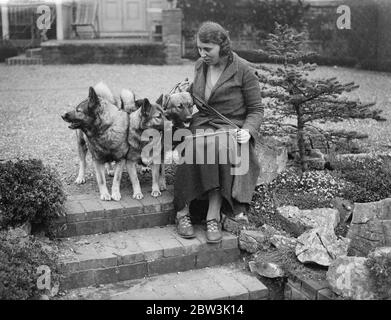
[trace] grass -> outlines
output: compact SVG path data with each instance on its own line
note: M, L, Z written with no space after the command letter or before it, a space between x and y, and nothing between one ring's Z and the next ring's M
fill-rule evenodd
M102 80L114 91L118 92L123 88L128 88L134 91L137 97L147 97L152 101L156 100L162 93L166 93L178 82L187 77L191 78L193 73L193 65L171 66L125 65L72 65L50 66L8 66L0 64L0 160L34 157L42 159L44 163L54 166L59 173L67 194L98 192L90 155L87 159L86 185L78 186L73 183L77 175L78 169L78 159L74 133L62 119L60 115L72 109L88 96L88 88ZM126 174L122 180L130 183Z
M87 97L89 87L102 80L111 88L117 92L123 88L130 88L135 92L137 97L147 97L152 100L157 99L161 93L166 93L178 82L186 78L193 79L193 63L188 63L180 66L116 65L79 65L39 66L8 66L0 63L0 160L34 157L42 159L44 163L54 166L59 173L67 194L97 192L94 174L90 158L88 155L87 184L77 187L73 182L76 178L78 167L78 156L73 132L59 116ZM391 74L343 68L319 67L313 76L322 77L335 77L345 82L355 81L361 87L350 95L365 101L377 101L377 107L383 110L386 118L391 120ZM372 150L386 149L391 146L391 128L387 122L380 123L370 120L363 121L348 121L337 124L328 124L328 126L355 130L370 135L366 145ZM126 174L123 180L127 179Z

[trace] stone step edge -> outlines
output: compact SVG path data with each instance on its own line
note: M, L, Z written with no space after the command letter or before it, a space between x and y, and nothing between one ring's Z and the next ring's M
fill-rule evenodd
M196 237L191 239L185 239L179 236L174 225L167 225L169 226L138 229L110 233L75 237L63 240L61 246L59 254L59 262L67 272L77 272L92 269L96 269L112 267L141 262L153 261L160 258L167 258L177 256L188 255L196 253L200 251L208 251L212 250L238 248L238 237L228 232L223 231L223 240L219 243L213 244L207 243L204 227L197 225L194 226Z
M103 285L99 287L89 287L70 290L59 300L87 300L91 299L98 300L104 299L115 300L267 300L269 295L269 290L259 279L246 270L236 264L230 264L216 267L208 267L200 269L167 274L144 278L140 280L132 280L124 281L113 284Z
M120 201L103 201L97 198L95 194L82 194L69 197L65 204L66 215L58 218L55 223L56 235L59 238L73 237L78 236L113 232L173 224L175 216L172 191L168 190L162 192L162 195L156 198L152 197L147 191L144 192L145 196L142 200L136 200L131 197L129 192L124 194Z
M58 218L56 224L93 221L99 219L103 219L119 217L132 214L144 214L157 213L171 211L174 209L173 200L173 195L171 190L162 191L162 196L154 198L144 191L144 198L140 200L133 199L129 196L123 196L120 201L103 201L93 195L84 195L70 196L65 203L66 216Z
M118 240L127 235L128 243L133 246L129 251L110 249L110 241L103 241L102 246L105 251L98 253L93 251L93 247L86 245L83 250L79 249L80 257L66 255L60 258L60 267L65 273L66 279L62 285L66 288L83 287L140 278L153 275L195 269L237 261L240 255L237 237L227 232L223 232L223 242L216 244L208 244L203 230L196 225L196 239L183 239L178 236L174 237L167 237L170 233L174 236L174 226L168 226L163 228L140 229L117 233L93 236L93 238L102 238L112 236ZM134 239L128 234L138 232L138 239L134 244ZM159 230L166 236L158 238ZM82 242L88 237L81 237Z
M36 57L25 57L27 56L23 54L21 55L20 55L12 57L5 59L6 64L9 65L15 65L22 64L20 65L33 64L43 64L43 62L42 58Z
M42 58L41 51L42 53L42 48L30 48L32 49L27 49L25 52L26 57L29 58Z

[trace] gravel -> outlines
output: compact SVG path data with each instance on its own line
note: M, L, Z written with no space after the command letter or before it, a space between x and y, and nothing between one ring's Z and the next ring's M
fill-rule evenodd
M193 79L193 64L190 62L180 66L118 65L94 65L14 66L0 65L0 160L7 160L33 157L42 159L44 163L56 167L67 194L98 192L96 184L90 156L87 157L86 185L79 186L74 184L78 169L78 159L74 133L59 116L65 112L72 109L76 104L87 97L89 87L102 80L115 92L119 92L122 88L128 88L134 91L137 97L146 97L155 101L162 93L166 93L178 82L186 78ZM354 81L362 87L351 94L365 101L377 101L377 107L384 110L384 117L391 119L391 74L342 68L320 67L316 72L316 76L336 77L342 81ZM388 122L380 123L370 120L363 121L350 121L343 124L333 124L328 126L353 129L370 135L368 145L375 149L388 148L391 144L390 126ZM123 180L125 184L129 181L125 173ZM169 171L174 173L174 167L170 166ZM144 174L147 181L151 174ZM173 183L171 174L168 182Z

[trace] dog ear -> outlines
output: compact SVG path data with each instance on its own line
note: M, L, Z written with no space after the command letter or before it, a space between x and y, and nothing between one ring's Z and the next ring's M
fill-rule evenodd
M138 99L136 100L135 101L135 105L137 109L141 108L144 104L144 99Z
M156 101L156 103L160 105L161 107L163 104L163 99L164 95L162 93L160 96Z
M152 106L147 98L144 98L143 101L141 108L142 109L142 113L145 117L149 116L151 109Z
M93 87L90 87L89 90L89 105L94 106L98 106L99 104L99 99Z

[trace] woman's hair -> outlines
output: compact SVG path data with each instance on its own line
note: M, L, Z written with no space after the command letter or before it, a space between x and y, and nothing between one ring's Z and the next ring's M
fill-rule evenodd
M212 43L216 44L220 46L220 51L219 56L226 56L231 54L231 43L228 31L224 29L221 25L215 22L208 21L203 23L202 23L196 35L196 40L198 37L200 41L206 43Z

